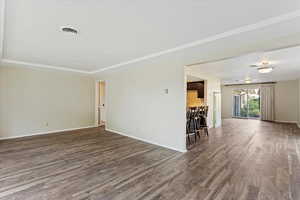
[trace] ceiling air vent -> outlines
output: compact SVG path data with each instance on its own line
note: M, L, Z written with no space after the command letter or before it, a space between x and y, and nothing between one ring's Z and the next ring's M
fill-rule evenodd
M69 27L62 27L62 31L65 32L74 34L78 34L78 31L76 29Z

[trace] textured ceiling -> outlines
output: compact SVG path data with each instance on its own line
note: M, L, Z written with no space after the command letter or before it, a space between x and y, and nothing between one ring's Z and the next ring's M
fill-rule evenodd
M4 23L4 32L2 28L0 34L4 41L3 45L2 60L8 63L68 70L76 70L84 72L92 72L119 66L163 54L192 47L233 35L262 28L279 20L291 20L295 14L290 14L300 9L300 0L287 0L283 1L261 0L244 1L236 0L220 1L172 0L157 0L151 1L141 0L137 1L111 0L88 0L84 1L70 0L7 0L4 8L5 12L1 19ZM78 35L65 34L60 30L62 26L71 26L80 30Z
M300 50L300 46L292 47L263 52L257 52L241 56L223 60L215 62L211 62L197 65L190 66L194 69L202 72L200 73L211 74L221 79L223 84L235 84L244 83L246 79L250 79L253 82L267 82L271 81L292 80L298 79L300 76L300 59L299 54ZM268 61L270 65L274 67L274 70L270 73L266 74L262 74L258 73L257 69L249 66L252 65L258 65L262 63L262 61ZM300 33L299 36L300 39Z

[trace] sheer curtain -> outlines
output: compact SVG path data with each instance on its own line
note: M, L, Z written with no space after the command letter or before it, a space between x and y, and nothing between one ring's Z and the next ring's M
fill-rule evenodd
M263 85L265 86L261 86L261 120L272 121L274 121L275 106L274 99L274 85Z

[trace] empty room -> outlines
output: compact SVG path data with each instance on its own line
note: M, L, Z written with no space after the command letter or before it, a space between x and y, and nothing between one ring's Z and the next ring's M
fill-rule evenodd
M71 0L0 0L0 200L209 200L300 200L300 7L300 0L230 1L160 0L151 1L89 0L85 1Z

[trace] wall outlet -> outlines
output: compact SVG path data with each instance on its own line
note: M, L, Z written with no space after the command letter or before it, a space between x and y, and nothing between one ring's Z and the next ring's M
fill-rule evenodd
M47 121L46 124L47 127L49 125Z

